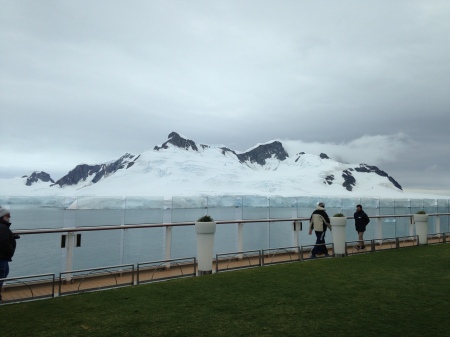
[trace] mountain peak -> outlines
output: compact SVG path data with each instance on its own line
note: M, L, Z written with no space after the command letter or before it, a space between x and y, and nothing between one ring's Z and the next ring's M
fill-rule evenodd
M76 185L82 181L86 181L93 176L93 177L90 181L93 183L97 183L102 179L122 169L127 169L131 167L138 158L140 156L135 156L131 154L127 153L116 160L109 163L105 163L101 164L93 165L82 164L78 165L66 175L53 183L61 187L71 185Z
M281 142L277 141L273 141L273 142L265 144L261 144L247 152L240 154L236 154L241 163L244 162L256 163L262 166L266 164L266 160L273 157L281 161L283 161L289 157L288 153L285 150Z
M34 171L29 177L27 177L26 185L28 186L32 186L35 183L39 181L45 182L49 182L54 183L54 181L49 174L43 171L37 172L38 171Z
M177 133L175 132L171 132L168 136L169 139L160 146L155 146L154 149L158 151L163 149L167 149L169 147L168 144L172 144L176 147L187 150L191 149L198 152L198 148L194 141L184 138Z

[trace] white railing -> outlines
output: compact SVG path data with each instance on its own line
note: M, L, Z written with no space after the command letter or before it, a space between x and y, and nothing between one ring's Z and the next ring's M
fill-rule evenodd
M66 257L65 266L61 268L65 272L71 272L73 264L74 249L77 245L80 239L79 233L86 232L139 229L148 228L165 228L165 235L163 238L165 245L164 260L172 260L172 229L175 227L194 226L196 222L180 222L178 223L145 224L129 224L117 226L102 226L80 227L42 229L16 230L13 234L24 235L52 234L59 233L63 234L62 239L62 246L66 251ZM271 223L288 222L292 223L293 242L294 246L300 246L299 234L302 228L303 223L303 230L307 230L309 223L309 218L303 217L297 218L271 219L243 220L232 220L216 221L217 225L237 225L237 251L244 251L244 225L251 223ZM390 218L409 218L409 235L414 235L414 223L412 214L406 214L402 215L386 215L370 216L368 217L376 221L376 230L375 239L379 240L383 239L383 219ZM441 233L441 217L450 215L450 213L435 213L428 216L435 218L435 233ZM353 219L353 217L347 217L347 219Z
M149 282L176 277L196 276L196 258L171 259L171 240L167 239L170 235L172 228L182 226L194 226L196 222L181 222L179 223L145 224L133 224L117 226L77 227L70 228L21 230L14 231L15 234L24 235L31 235L57 233L63 233L66 238L66 264L63 271L58 274L59 289L57 297L67 293L72 293L112 287L139 284L140 268L143 272L151 272L143 282ZM308 222L303 229L307 230L309 218L303 218L281 219L235 220L217 221L217 225L238 225L238 252L216 254L216 272L219 272L219 264L223 262L219 257L228 261L223 269L226 270L249 267L262 266L267 264L289 262L303 259L303 253L314 245L300 245L298 236L304 221ZM99 267L81 270L72 270L73 249L76 245L77 232L84 232L146 228L154 228L157 227L165 228L166 232L166 241L169 247L165 249L165 260L137 263L136 276L134 264L129 264L105 267ZM389 239L393 242L390 248L400 248L400 240L413 238L418 246L418 237L414 233L413 215L408 213L403 215L388 215L370 216L371 220L376 220L376 238L364 241L370 242L369 250L355 252L347 250L360 241L346 242L346 256L363 252L376 252L375 245L381 245ZM295 245L290 247L270 248L257 251L243 251L244 225L251 223L271 223L273 222L291 222ZM55 297L55 274L43 274L39 275L25 276L4 279L0 280L8 283L8 288L23 287L27 293L28 297L15 299L8 299L7 302L38 298ZM383 221L387 218L409 218L409 236L389 238L383 237ZM443 243L450 242L450 231L441 231L441 218L450 216L450 213L427 214L434 219L436 233L428 234L429 243ZM174 276L166 276L156 279L154 273L160 270L169 269L175 264L181 272ZM101 287L95 284L91 286L88 283L91 276L109 276L109 283ZM255 252L258 252L255 262L249 262L249 266L229 267L228 265L232 259L242 260L246 258L250 261L255 258ZM273 260L277 253L286 253L288 257L284 260ZM49 289L39 290L34 294L34 287L42 288L43 284ZM71 284L66 290L62 291L62 283ZM118 276L128 275L129 279L122 279L118 283ZM79 278L78 282L73 282L75 275ZM187 271L182 271L185 266L191 269ZM333 243L326 243L333 248ZM347 217L347 220L352 220L352 217ZM264 256L268 254L267 261ZM51 282L47 279L51 277Z

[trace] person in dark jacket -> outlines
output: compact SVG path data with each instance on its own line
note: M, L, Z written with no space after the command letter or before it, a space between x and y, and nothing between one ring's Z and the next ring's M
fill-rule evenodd
M6 278L9 273L9 264L14 254L16 247L16 239L18 236L13 234L10 228L11 223L9 222L11 217L9 210L0 207L0 279ZM0 301L2 300L1 293L1 289L3 285L3 281L0 281Z
M355 225L356 230L358 234L359 244L355 248L359 250L361 249L365 249L364 241L363 237L365 230L366 232L366 227L370 220L366 213L362 210L362 205L358 204L356 207L356 212L354 213Z
M325 254L325 256L329 256L328 251L325 245L325 235L327 227L331 229L330 220L326 212L324 203L320 202L315 210L312 214L310 219L309 234L310 235L312 234L312 230L314 230L316 235L316 244L311 252L310 258L316 258L318 254Z

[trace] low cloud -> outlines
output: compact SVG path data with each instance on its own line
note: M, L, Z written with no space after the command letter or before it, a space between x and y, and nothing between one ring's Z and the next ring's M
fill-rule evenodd
M284 140L282 141L285 148L291 156L299 152L314 154L326 153L329 157L341 162L350 163L365 163L371 165L381 165L387 163L395 162L401 154L407 151L414 142L405 133L400 133L389 135L365 135L359 138L346 142L337 143L329 142L307 142L291 140Z

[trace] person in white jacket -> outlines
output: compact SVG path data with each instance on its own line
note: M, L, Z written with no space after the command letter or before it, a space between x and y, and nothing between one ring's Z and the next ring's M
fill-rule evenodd
M310 258L315 258L322 253L326 255L324 256L329 256L327 248L325 244L325 235L327 227L331 229L330 221L329 217L326 212L325 208L325 204L323 202L319 202L317 208L312 214L310 219L309 234L310 236L314 229L316 236L316 243L314 247L311 252Z

